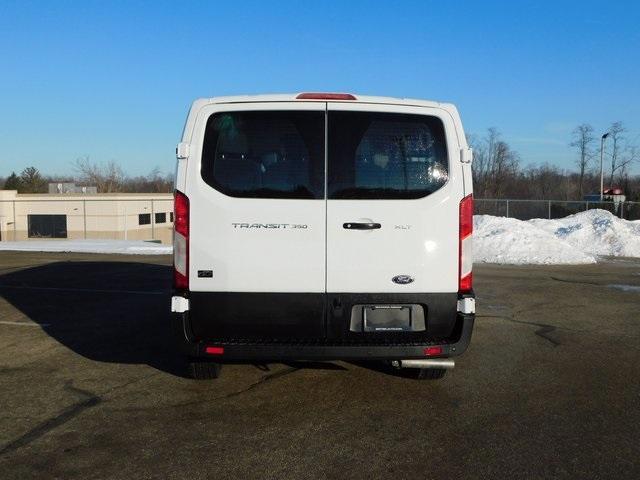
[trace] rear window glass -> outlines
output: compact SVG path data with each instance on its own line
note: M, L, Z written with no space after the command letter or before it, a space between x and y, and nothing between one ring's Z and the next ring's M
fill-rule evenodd
M324 111L252 111L248 112L229 112L214 114L208 120L205 133L201 171L202 177L208 184L225 194L235 197L317 199L324 198Z
M442 187L448 181L448 161L444 128L441 120L436 117L419 115L363 112L338 112L329 112L328 153L328 199L412 199L424 197Z

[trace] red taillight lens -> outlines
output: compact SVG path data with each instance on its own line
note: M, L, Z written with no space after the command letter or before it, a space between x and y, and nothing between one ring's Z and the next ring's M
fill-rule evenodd
M472 266L473 258L472 243L473 221L473 213L474 207L473 200L473 196L469 195L460 202L459 213L459 293L469 293L472 289Z
M428 347L424 349L424 354L427 356L432 356L441 355L443 351L442 347L440 346L431 346L433 347Z
M469 195L463 199L460 203L460 238L463 239L471 235L473 230L473 208L474 210L473 196Z
M184 194L176 190L174 197L174 287L179 290L188 290L189 286L188 275L189 247L189 198Z
M175 231L186 237L189 237L189 198L184 194L176 190L174 196L174 225Z
M343 93L331 93L313 92L308 93L302 93L297 96L296 99L302 99L325 100L357 100L355 96L351 94Z
M461 278L460 277L459 286L459 291L462 293L470 293L473 287L473 274L471 271L470 273Z
M212 346L209 346L205 347L205 353L211 355L220 355L224 354L224 347Z

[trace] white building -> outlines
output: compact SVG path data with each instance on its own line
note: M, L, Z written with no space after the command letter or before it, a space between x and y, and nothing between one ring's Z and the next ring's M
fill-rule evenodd
M126 193L96 194L73 193L69 194L19 194L14 190L0 190L0 241L15 240L27 240L33 238L106 239L158 240L167 244L172 243L173 213L173 194Z

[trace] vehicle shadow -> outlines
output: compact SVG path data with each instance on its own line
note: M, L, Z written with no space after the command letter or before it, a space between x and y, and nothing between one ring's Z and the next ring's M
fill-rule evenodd
M172 268L168 265L137 262L102 261L66 261L52 263L7 273L0 275L0 295L55 340L83 357L100 362L128 364L146 364L161 371L182 377L189 377L185 360L176 347L170 312L171 282ZM335 362L289 361L283 363L291 368L318 370L347 370ZM382 362L346 362L360 367L395 376L403 374ZM258 369L262 365L250 362Z
M0 295L53 338L71 350L89 359L101 362L129 364L147 364L159 370L180 376L186 376L185 363L175 347L171 325L170 308L171 266L148 263L99 261L95 262L70 261L52 263L0 275Z

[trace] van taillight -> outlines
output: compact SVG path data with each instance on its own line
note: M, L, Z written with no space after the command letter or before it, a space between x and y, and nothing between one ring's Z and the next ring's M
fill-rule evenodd
M469 195L460 201L459 214L459 293L468 293L472 291L472 274L473 252L472 243L473 221L473 212L474 208L473 201L473 196Z
M174 196L174 240L173 244L174 256L174 287L178 290L188 290L189 286L188 272L189 252L189 198L184 194L176 190Z
M336 93L314 92L309 92L307 93L302 93L296 96L296 99L317 100L357 100L355 96L351 94L345 93Z
M220 355L224 354L224 347L214 346L206 346L205 349L205 353L211 355Z

